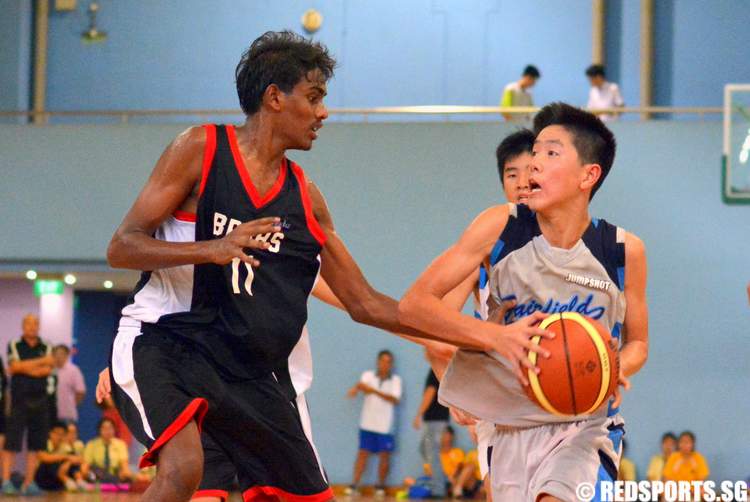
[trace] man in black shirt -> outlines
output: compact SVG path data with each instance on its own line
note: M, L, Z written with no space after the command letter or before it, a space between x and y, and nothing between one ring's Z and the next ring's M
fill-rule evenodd
M16 489L10 480L11 468L14 464L15 454L21 451L24 432L27 431L27 447L28 451L25 477L20 493L27 495L41 494L40 490L34 482L34 478L38 465L37 452L45 450L49 426L49 413L48 378L53 370L54 361L51 354L51 346L42 341L38 334L39 328L39 320L34 314L28 314L22 319L22 337L8 343L8 372L11 376L11 411L7 425L5 449L3 451L2 482L2 492L9 495L16 494Z
M429 464L432 479L430 488L433 496L440 497L444 496L446 481L440 461L440 439L443 432L449 423L449 409L439 404L437 393L439 386L439 382L434 372L430 370L426 381L422 400L413 423L415 429L422 429L422 435L420 443L420 452L426 469Z

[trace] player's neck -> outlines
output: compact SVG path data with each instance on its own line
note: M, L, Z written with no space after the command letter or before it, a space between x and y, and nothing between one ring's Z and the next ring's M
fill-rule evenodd
M238 146L248 169L252 169L251 165L261 171L268 172L277 170L286 151L286 147L282 139L273 134L272 124L261 113L257 113L251 117L248 117L243 125L236 128Z
M551 246L564 249L571 249L579 241L589 225L591 220L588 210L588 203L584 204L583 207L575 207L580 204L574 203L570 206L555 208L537 214L538 222L542 233Z

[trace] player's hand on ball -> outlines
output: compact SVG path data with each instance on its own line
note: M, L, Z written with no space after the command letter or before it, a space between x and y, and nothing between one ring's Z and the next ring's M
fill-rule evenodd
M256 236L281 231L280 218L276 217L265 217L240 224L222 238L209 241L212 245L211 256L211 262L220 265L224 265L238 259L255 267L260 266L260 261L245 252L246 248L264 250L269 248L272 244L256 239Z
M106 398L110 397L111 391L111 385L109 368L106 368L100 372L98 382L96 388L96 399L97 403L102 403Z
M629 379L625 377L621 366L619 370L618 385L615 390L614 395L614 399L612 402L612 408L616 408L620 406L622 399L622 391L623 390L626 391L630 390L631 386ZM621 391L620 387L622 387Z
M494 350L511 362L515 374L524 387L529 384L525 374L527 369L537 372L540 372L527 357L528 352L537 352L541 356L546 358L550 356L549 351L530 341L535 336L541 336L547 338L554 338L554 333L541 329L537 325L548 316L538 311L509 325L498 327L500 334L494 342Z

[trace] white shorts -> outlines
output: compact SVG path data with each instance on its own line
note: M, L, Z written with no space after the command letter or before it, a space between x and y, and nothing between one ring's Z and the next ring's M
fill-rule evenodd
M477 451L481 477L484 480L489 471L489 457L488 452L490 444L496 431L494 423L482 420L479 420L476 424L475 428L477 436Z
M489 443L491 449L490 468L490 482L493 501L536 502L538 495L547 494L565 501L578 501L575 488L582 483L590 483L595 486L597 492L592 501L599 501L599 480L616 480L621 450L620 445L624 430L621 416L614 416L567 423L553 424L529 428L494 432Z

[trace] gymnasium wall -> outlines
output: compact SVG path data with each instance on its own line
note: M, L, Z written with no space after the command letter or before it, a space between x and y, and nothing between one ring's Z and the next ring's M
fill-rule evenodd
M2 4L2 15L0 15L0 110L26 110L29 106L29 93L31 54L31 22L32 14L31 3L27 0L4 0ZM16 119L0 117L0 122L12 122Z
M750 415L747 330L750 314L744 289L748 281L748 206L725 206L721 201L719 159L722 130L717 122L614 123L620 148L613 171L594 201L592 212L641 235L648 249L652 345L649 362L626 397L624 406L632 455L642 472L663 431L691 429L698 435L698 449L708 457L714 479L745 478L750 472L750 437L744 420ZM450 244L478 212L501 199L492 155L498 139L512 130L506 123L328 124L311 152L292 152L326 195L339 232L374 286L398 298L436 254ZM3 216L0 220L0 260L17 257L102 260L109 237L134 198L163 147L183 126L54 126L42 128L0 125ZM394 462L392 481L419 472L418 435L410 428L428 367L418 349L393 337L351 322L346 316L312 300L310 321L316 380L310 394L315 438L333 483L348 482L356 447L356 432L360 403L347 400L343 395L363 370L373 366L376 352L385 347L395 351L397 372L404 378L406 393L398 415L399 450ZM108 337L105 342L94 345L99 364L105 364L109 332L97 328L86 336ZM75 328L81 351L85 350L81 329Z
M47 108L51 110L194 108L237 108L232 75L240 54L250 41L266 30L288 28L299 30L301 13L313 6L325 16L322 29L314 36L328 45L341 64L335 80L331 83L329 107L347 107L443 104L470 105L497 105L504 84L517 78L526 63L538 64L543 76L534 91L538 104L560 99L581 105L587 101L588 85L583 73L591 58L591 0L472 0L468 1L426 0L372 2L365 0L212 1L210 14L202 0L171 0L159 2L102 0L97 24L110 35L104 44L84 44L80 37L88 22L84 0L74 12L51 12L49 34ZM750 14L750 3L740 0L660 0L655 3L655 39L654 104L681 106L719 106L724 82L750 82L750 67L744 59L750 36L744 25ZM0 109L22 109L27 106L30 61L31 1L9 0L0 27ZM608 0L606 48L610 74L621 86L627 105L639 104L639 1Z

